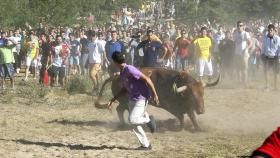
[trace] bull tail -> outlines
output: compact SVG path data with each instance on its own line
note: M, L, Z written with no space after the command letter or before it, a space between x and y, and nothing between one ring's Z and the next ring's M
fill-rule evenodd
M111 82L116 78L114 77L108 77L110 78L106 79L102 85L101 89L95 102L94 101L95 106L99 108L106 107L104 103L100 103L100 101L102 98L103 92L107 84Z
M219 83L221 76L221 75L220 73L217 79L217 80L212 83L208 83L204 86L207 87L211 87L215 86Z

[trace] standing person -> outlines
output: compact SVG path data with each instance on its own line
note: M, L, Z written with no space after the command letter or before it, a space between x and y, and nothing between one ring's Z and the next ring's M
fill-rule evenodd
M220 61L219 62L220 58L220 53L219 46L222 40L225 39L225 34L223 30L223 28L224 27L220 26L218 28L217 34L216 32L213 36L213 43L214 45L213 50L213 54L215 61L216 59L216 63L217 65Z
M27 42L28 44L27 48L26 61L25 78L24 78L21 80L26 81L28 80L29 70L30 66L34 66L32 68L34 76L33 76L35 80L36 78L37 61L37 60L39 53L39 44L38 39L35 35L33 31L31 31L30 34L30 36Z
M147 33L147 39L141 42L137 47L137 49L138 49L142 48L144 53L143 62L143 67L160 67L160 60L158 59L161 59L160 55L161 55L164 49L162 43L154 38L155 36L152 30L148 30Z
M105 77L105 75L107 71L108 66L104 59L105 59L105 53L100 57L102 57L101 64L101 74L100 76L102 81ZM100 29L97 33L98 40L98 44L99 42L102 46L104 51L105 51L106 41L105 42L105 37Z
M69 36L70 37L69 44L70 49L69 64L69 73L73 72L73 74L77 74L76 73L80 74L81 72L79 59L80 53L80 43L79 41L75 39L75 37L73 33L70 33Z
M174 67L173 62L173 44L170 40L169 36L166 34L163 38L164 56L163 54L162 60L164 61L164 67L172 69L174 68L173 65Z
M87 48L88 48L89 41L85 35L84 36L84 31L81 31L80 34L80 47L81 57L80 59L81 63L80 61L81 74L83 75L87 73L88 67L87 68L88 64L88 52L89 52Z
M179 70L179 63L182 70L188 69L189 65L189 60L190 54L188 48L188 47L191 43L191 42L188 38L187 39L188 35L185 30L182 30L180 34L181 34L181 37L177 38L179 39L176 39L174 47L174 51L178 48L176 55L175 69L178 70Z
M249 50L249 56L250 54L248 64L249 64L248 67L248 77L250 77L250 79L254 79L256 78L257 62L257 58L259 54L260 49L261 50L259 41L258 40L255 36L253 31L252 30L248 30L249 33L251 38L252 43L252 47Z
M129 122L136 127L133 130L139 141L141 145L138 149L141 150L151 150L151 145L144 131L140 125L147 124L153 134L156 128L156 124L153 116L149 116L147 112L145 111L150 94L149 89L150 89L153 95L153 101L158 104L159 102L158 97L153 84L149 77L140 72L138 69L131 65L126 65L124 55L119 52L115 52L112 54L112 58L117 67L121 70L120 75L122 87L121 91L108 103L108 107L110 108L113 102L117 99L123 95L128 94L129 96Z
M139 31L135 34L137 35L132 36L132 39L129 44L131 49L130 50L131 60L132 65L137 66L135 67L140 67L143 62L143 52L142 50L142 54L140 50L137 50L137 47L138 45L141 41L141 32Z
M50 76L51 86L57 86L59 82L61 86L64 86L64 80L66 73L66 69L65 65L67 58L67 45L64 43L61 35L57 35L56 40L56 45L52 47L51 54L52 52L51 59L51 66L48 70L49 76Z
M51 47L47 39L47 35L43 33L41 35L41 41L40 48L41 54L40 52L41 56L41 65L42 65L40 70L40 74L39 83L43 84L44 73L45 71L48 67L48 66L50 59L51 51Z
M2 89L5 89L5 78L8 77L9 77L11 83L11 87L13 90L14 86L14 67L13 69L14 58L12 50L15 46L17 43L17 41L10 39L5 39L3 45L4 46L0 48L0 69L1 85ZM13 45L8 44L10 41L12 44Z
M26 30L22 30L21 35L21 42L20 46L19 59L19 66L21 66L24 60L25 61L27 60L25 59L27 55L28 41L28 36L26 32Z
M93 92L92 90L93 95L97 95L99 91L98 84L98 80L99 78L98 73L101 69L102 57L104 53L105 56L105 52L103 47L101 43L99 42L98 41L96 33L94 31L90 31L89 34L89 38L90 42L88 46L89 54L89 69L90 77L93 83Z
M247 86L248 74L248 63L249 55L248 50L251 48L252 44L250 36L248 32L246 32L244 27L245 27L243 22L239 21L238 20L237 25L238 29L234 32L233 36L233 40L235 43L235 57L234 62L238 78L239 82L243 84L245 86Z
M198 38L193 42L196 48L196 52L198 53L198 62L199 78L202 83L203 81L204 74L207 75L208 79L208 83L210 80L212 75L213 75L212 59L212 51L211 53L212 48L212 44L211 40L207 35L207 29L206 27L202 27L201 30L201 37Z
M17 42L17 45L12 49L15 61L14 66L14 70L15 68L16 73L19 73L20 69L20 65L19 58L20 47L21 37L19 33L19 30L15 30L9 38Z
M261 53L264 65L265 83L265 90L269 90L269 70L272 70L272 75L274 79L274 88L276 91L277 87L277 77L279 69L280 55L279 51L280 49L280 38L275 32L275 27L273 24L269 24L271 25L268 25L268 32L266 36L264 36L263 40L263 44Z
M106 43L105 48L105 61L108 65L108 72L110 76L111 77L115 75L115 74L119 72L119 70L115 67L113 63L112 56L113 52L119 52L123 54L125 53L125 49L123 43L118 40L117 36L117 32L114 30L112 31L111 32L111 37L112 39Z
M221 65L221 74L222 78L227 77L225 76L232 78L232 70L234 54L234 41L231 39L232 35L230 31L226 31L225 35L225 39L222 40L219 45L219 53Z

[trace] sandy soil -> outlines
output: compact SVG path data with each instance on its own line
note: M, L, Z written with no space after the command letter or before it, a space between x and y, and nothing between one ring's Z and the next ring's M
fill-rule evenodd
M13 94L4 94L0 95L0 158L52 158L56 157L61 158L98 158L146 157L153 158L158 157L177 158L202 158L206 157L213 158L228 158L248 155L258 146L259 146L268 135L279 126L280 122L279 116L280 108L278 99L280 95L280 91L263 92L260 85L256 84L251 88L243 89L235 86L224 84L225 85L205 90L205 99L206 113L198 116L199 123L203 130L202 132L194 133L189 128L190 122L188 118L185 119L186 128L182 131L178 130L178 122L172 115L161 109L150 106L147 111L156 117L158 124L158 128L155 134L147 133L153 147L152 151L135 151L134 149L139 146L136 138L133 134L130 128L120 130L118 127L118 120L116 111L110 112L106 110L98 109L94 108L92 97L85 94L69 95L62 90L53 90L43 99L36 100L13 96Z

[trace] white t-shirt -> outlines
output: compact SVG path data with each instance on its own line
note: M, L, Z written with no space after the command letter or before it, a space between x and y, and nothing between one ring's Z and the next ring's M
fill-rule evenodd
M101 39L98 39L98 41L102 46L105 51L105 49L106 41Z
M59 67L63 66L62 65L62 61L63 62L61 55L60 57L60 53L62 50L62 45L58 45L53 48L54 50L53 49L54 54L53 57L53 61L52 65Z
M248 52L245 50L247 46L247 40L251 38L250 37L249 33L245 31L241 32L236 31L233 36L233 39L235 43L235 54L240 55L244 55L244 53Z
M96 63L101 64L102 60L102 53L105 51L103 47L100 42L96 41L94 42L90 42L88 46L89 54L89 63L93 64Z

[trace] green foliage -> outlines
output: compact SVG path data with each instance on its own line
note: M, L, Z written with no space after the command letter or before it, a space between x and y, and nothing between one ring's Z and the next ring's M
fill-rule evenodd
M95 18L95 24L102 24L109 21L110 16L113 12L126 6L137 9L143 1L135 0L115 0L113 3L112 0L8 0L0 0L1 7L0 22L1 20L0 27L9 28L16 26L24 26L27 21L32 27L37 27L40 22L55 26L64 26L66 25L71 26L76 24L87 25L86 19L83 17L87 17L91 13ZM222 22L230 22L235 21L238 19L243 19L265 17L279 17L280 4L278 0L200 0L200 2L197 6L194 0L175 0L175 3L177 11L176 17L179 19L185 19L181 22L201 21L207 19L205 18L215 19Z
M213 20L214 19L222 23L232 23L238 20L245 20L259 18L265 18L265 17L269 18L273 16L278 18L280 14L280 5L279 1L275 0L200 0L200 2L197 6L196 4L194 0L177 1L176 2L176 9L178 10L177 14L177 18L183 19L187 22L198 21L203 21L208 18Z
M83 94L87 92L91 87L91 83L88 77L89 76L73 76L66 84L66 89L69 94L75 94L79 93Z

